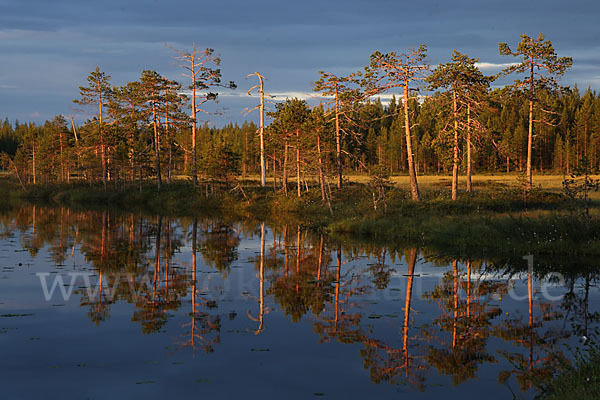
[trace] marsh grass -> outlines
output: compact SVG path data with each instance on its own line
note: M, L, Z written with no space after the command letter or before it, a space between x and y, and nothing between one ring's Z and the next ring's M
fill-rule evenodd
M576 361L573 366L564 366L565 370L549 383L542 386L542 393L536 398L540 400L565 400L596 399L600 398L600 348L597 346L592 346L587 353L578 356Z
M226 188L207 194L202 184L196 187L185 181L177 181L159 191L153 184L116 186L105 190L101 187L80 183L65 185L41 185L29 186L23 191L16 182L0 178L0 188L6 195L2 201L24 201L82 209L110 208L121 211L138 212L175 216L215 215L235 219L256 219L278 224L298 224L346 240L354 238L395 246L400 243L415 246L436 248L443 254L495 255L503 257L513 254L568 255L600 255L600 220L598 203L592 200L589 218L583 219L572 213L568 197L558 191L536 188L524 195L517 185L485 176L475 178L475 193L461 193L458 200L452 202L448 188L438 185L445 177L430 177L430 183L423 177L422 202L410 201L409 192L397 183L386 187L386 207L373 210L372 189L367 184L350 182L341 190L333 190L331 196L333 216L321 198L319 188L314 187L300 197L283 195L269 187L262 188L251 180L241 181L243 191ZM551 176L546 181L556 183L560 177Z

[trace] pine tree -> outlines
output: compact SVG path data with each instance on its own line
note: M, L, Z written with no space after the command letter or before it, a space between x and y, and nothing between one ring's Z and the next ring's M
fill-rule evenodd
M155 71L144 70L140 77L141 99L142 111L152 126L153 130L153 138L155 161L155 170L157 183L157 187L160 191L162 183L160 153L161 143L160 145L161 133L159 128L160 122L160 117L159 112L164 106L164 88L167 80Z
M451 62L439 65L428 78L431 90L442 88L447 89L451 96L452 112L451 110L453 129L453 152L452 199L457 200L459 156L459 139L465 139L467 144L467 191L471 192L471 130L473 123L473 114L479 105L482 94L486 92L491 79L484 76L475 65L479 61L454 50Z
M100 70L97 66L95 71L91 72L87 78L88 86L80 86L80 91L81 99L75 100L73 102L80 105L97 107L97 111L91 114L96 117L97 124L98 144L100 151L102 170L102 181L105 188L107 184L107 154L104 133L105 129L104 124L104 109L107 105L112 93L110 83L111 77Z
M280 142L284 141L283 182L284 190L287 195L288 157L288 153L291 141L296 151L296 167L297 189L297 196L301 197L301 191L302 141L305 131L305 124L307 123L310 113L308 106L304 100L294 98L292 99L286 99L285 103L280 103L276 104L276 110L269 115L274 119L271 127L278 137Z
M425 75L429 68L426 62L426 46L422 45L417 49L412 49L407 53L398 55L394 52L383 54L377 51L371 55L371 64L365 68L363 84L366 94L373 95L398 87L403 88L404 123L408 165L412 199L419 202L420 196L412 147L411 124L411 119L409 115L409 100L414 97L410 93L418 91L417 82L425 80Z
M361 99L362 95L357 87L359 74L355 73L348 76L338 76L323 71L319 71L320 79L314 82L313 90L317 92L321 92L323 96L333 96L332 109L330 113L334 115L335 125L336 155L337 185L338 189L342 187L343 178L342 171L342 134L344 131L343 123L351 122L350 112L354 104Z
M527 187L531 189L532 181L532 159L533 135L533 112L536 101L536 91L542 88L552 89L556 86L556 82L572 64L572 57L558 57L550 41L545 41L541 32L536 39L532 38L525 34L521 36L521 40L517 47L516 51L512 51L506 43L499 43L499 51L501 55L508 55L520 58L521 62L504 69L502 73L506 75L514 73L524 74L522 79L516 79L513 88L526 94L529 102L526 176L527 180Z

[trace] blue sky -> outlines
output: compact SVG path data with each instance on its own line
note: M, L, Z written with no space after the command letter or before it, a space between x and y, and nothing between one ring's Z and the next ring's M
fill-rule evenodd
M137 79L143 69L153 69L172 79L184 80L166 44L188 51L194 42L201 48L211 47L221 56L223 78L238 83L236 92L223 93L218 106L226 111L224 117L215 118L216 125L257 117L243 115L243 109L254 105L257 100L248 98L246 92L255 82L244 78L257 70L267 78L265 89L283 99L287 95L309 96L318 70L346 74L362 68L374 50L403 52L422 43L428 46L429 61L432 65L448 61L454 48L480 60L484 72L490 74L499 71L496 65L513 61L498 54L498 42L507 42L514 47L523 33L533 36L541 32L552 42L559 56L572 56L575 64L562 80L561 84L600 89L600 1L557 1L553 0L487 1L482 0L432 1L374 0L370 1L262 0L251 1L159 0L0 0L0 119L43 122L57 114L72 114L81 122L86 116L74 111L72 100L78 97L78 86L85 84L86 76L97 66L112 77L113 84L120 85Z

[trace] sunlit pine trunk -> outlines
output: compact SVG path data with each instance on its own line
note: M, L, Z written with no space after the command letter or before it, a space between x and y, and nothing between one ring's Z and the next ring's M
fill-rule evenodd
M167 176L168 180L168 184L172 184L172 171L173 167L172 160L172 142L169 136L170 134L168 128L168 119L166 122L166 135L168 142L168 174Z
M284 153L283 172L283 184L284 192L287 197L288 194L288 173L287 169L288 159L288 151L289 147L287 135L285 139L284 149Z
M129 145L128 154L128 158L130 169L130 178L132 183L136 182L135 181L135 161L134 159L135 155L135 151L134 147L135 143L135 136L134 136L136 129L133 128L138 126L134 122L134 126L129 130L128 141L128 147ZM130 104L130 118L132 122L135 120L134 117L135 109L133 105L134 104Z
M457 200L458 175L458 115L457 104L456 91L453 90L453 111L454 125L453 162L452 185L452 200Z
M249 168L249 160L248 139L248 132L244 130L242 132L244 137L243 146L243 148L240 155L240 159L242 171L241 170L242 176L246 176L248 172Z
M169 116L168 112L169 110L169 105L168 100L165 100L165 135L168 145L168 155L167 176L168 184L170 185L172 181L172 141L170 137L169 122ZM168 85L165 91L165 99L168 99Z
M317 139L318 161L318 169L320 185L321 189L322 201L326 201L325 189L325 185L323 169L320 140L320 136L317 132Z
M467 184L466 188L468 193L472 192L472 169L471 148L471 115L470 117L471 107L469 103L467 106Z
M410 128L408 103L409 99L409 92L408 81L404 86L404 120L406 141L407 153L407 161L408 165L410 182L412 199L415 201L420 201L420 196L417 180L412 149L412 142Z
M156 102L152 100L153 127L154 135L155 159L155 165L157 177L157 188L161 190L162 181L161 177L160 160L160 134L158 129L158 125L156 107Z
M60 154L60 158L61 172L60 181L63 182L65 181L65 168L63 152L63 139L62 130L63 129L59 130L59 136Z
M277 186L277 171L276 152L274 148L272 157L273 157L272 161L272 165L273 183L273 189L275 193Z
M33 184L36 184L36 150L35 139L33 139L32 142L32 174Z
M296 129L296 161L297 183L297 196L301 198L301 180L300 161L300 144L299 133L299 129Z
M104 141L103 128L103 104L100 86L100 82L98 82L98 88L99 96L98 94L99 112L99 122L98 126L100 141L101 164L102 166L102 180L105 190L107 186L107 172L106 153Z
M531 189L532 185L532 155L533 133L533 113L534 91L534 71L533 54L530 60L530 87L529 110L528 139L527 150L527 163L526 167L527 189Z
M337 181L337 185L338 189L342 187L342 181L343 179L342 174L341 151L341 139L339 119L339 99L338 86L336 81L335 86L335 128L336 150L336 165L338 178Z

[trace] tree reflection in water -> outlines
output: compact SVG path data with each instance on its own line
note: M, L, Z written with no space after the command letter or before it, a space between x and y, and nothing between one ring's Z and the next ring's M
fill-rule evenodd
M541 277L528 272L518 288L527 287L526 304L505 301L514 284L505 273L516 274L514 263L504 270L497 260L446 259L426 251L420 253L416 248L394 249L367 243L341 246L322 235L313 235L298 225L266 226L264 222L203 218L172 218L99 211L79 212L63 208L22 206L0 214L0 236L5 239L17 234L22 247L34 258L45 247L58 272L70 264L77 271L75 260L82 256L89 270L93 291L80 286L75 291L90 320L97 326L110 320L112 306L119 302L132 304L132 322L140 324L142 334L151 334L163 331L176 331L181 347L213 353L220 343L226 314L221 311L225 285L235 271L233 265L240 257L240 243L251 239L258 244L256 254L247 258L253 267L250 292L232 293L247 302L247 318L236 322L245 325L245 331L258 335L283 318L295 323L310 323L318 343L338 342L359 350L363 365L373 381L407 385L425 391L428 380L444 374L454 386L475 379L482 365L497 365L497 377L500 383L514 379L523 391L551 378L557 370L568 362L563 346L571 336L593 338L597 337L600 314L590 308L590 294L598 276L592 268L567 275L565 294L561 301L546 301L534 287ZM389 288L403 291L401 319L385 319L386 324L372 323L364 317L379 308L370 301L368 296L381 296ZM423 279L420 268L434 266L445 272L439 281L430 285L424 294L414 292L416 279ZM198 280L212 271L220 287L209 287L210 279ZM393 266L394 260L403 258L402 266ZM419 327L414 324L415 314L419 319ZM492 340L503 344L490 346Z

